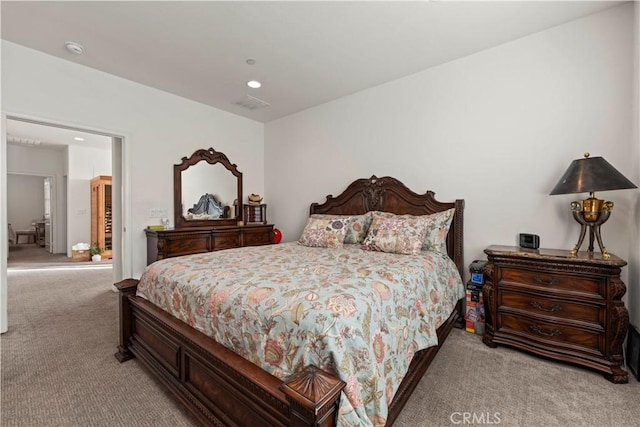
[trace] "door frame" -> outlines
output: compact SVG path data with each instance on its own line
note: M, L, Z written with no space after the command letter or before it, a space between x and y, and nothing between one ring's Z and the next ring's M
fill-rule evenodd
M7 203L7 155L6 128L8 119L22 121L107 136L112 138L112 168L114 199L113 205L114 241L119 243L113 247L113 280L116 282L132 275L132 244L130 236L126 231L131 225L130 193L130 176L131 172L129 139L127 135L121 132L96 128L90 125L66 123L2 111L0 115L0 129L4 129L0 134L0 265L0 334L8 331L7 300L7 266L8 248Z
M44 173L36 173L19 171L19 172L7 172L6 175L8 183L8 176L11 175L38 177L43 179L50 178L52 183L51 193L50 222L59 216L59 207L57 202L58 190L58 183L55 175ZM55 233L51 233L51 239L50 246L52 249L52 253L55 253L55 250L58 249L58 242L55 237ZM53 230L53 225L50 225L51 229ZM40 218L33 218L39 221ZM65 206L63 210L67 210ZM6 221L8 222L8 216Z
M49 218L49 253L57 253L60 249L58 246L58 239L55 237L58 232L56 224L59 218L58 215L58 205L57 201L59 188L60 183L57 183L56 176L46 175L44 181L45 181L44 185L46 189L46 186L47 179L49 179L49 211L50 209ZM46 223L45 226L45 248L47 247L46 234ZM45 199L47 195L45 190ZM62 200L66 203L66 199Z

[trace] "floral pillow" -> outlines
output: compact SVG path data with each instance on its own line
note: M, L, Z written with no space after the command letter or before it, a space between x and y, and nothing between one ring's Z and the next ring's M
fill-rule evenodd
M333 248L342 246L346 233L349 220L343 218L337 219L327 219L310 217L298 242L304 246Z
M415 216L409 215L396 215L392 213L379 211L373 212L374 217L378 216L386 218L398 217L403 218L417 218L423 222L426 232L425 238L422 245L422 250L428 250L446 254L447 252L446 239L455 211L454 207L448 210L428 215Z
M372 222L362 246L363 249L368 250L402 254L418 254L421 250L426 234L427 230L421 217L408 215L400 216L383 216L374 214Z
M343 215L321 214L312 214L310 218L327 219L344 219L348 220L344 243L347 244L351 244L362 243L366 235L372 220L372 215L370 211L361 215Z
M422 250L428 250L445 254L447 253L446 239L454 215L455 209L453 208L448 210L424 216L425 224L427 230L424 241L423 240Z

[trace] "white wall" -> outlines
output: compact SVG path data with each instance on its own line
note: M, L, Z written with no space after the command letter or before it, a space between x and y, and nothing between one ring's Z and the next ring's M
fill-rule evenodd
M44 177L31 175L9 174L7 177L7 218L14 230L22 230L33 229L32 224L33 220L38 220L43 217L44 209ZM20 242L26 242L23 237Z
M96 176L105 175L110 176L112 173L111 152L112 151L78 146L68 146L68 172L67 229L67 254L71 256L71 248L74 244L82 242L91 244L91 209L91 179Z
M128 230L131 240L131 251L127 256L131 261L131 275L138 278L146 264L146 242L143 230L147 225L160 222L158 218L148 218L151 208L166 208L173 224L173 165L198 149L211 147L226 154L243 174L245 194L264 192L264 172L263 125L257 122L54 57L2 40L2 111L11 115L33 117L46 121L125 136L124 186L127 193L123 196L125 208L131 220Z
M7 172L13 174L41 176L41 182L40 186L42 190L40 194L43 194L43 178L47 176L53 177L54 185L53 194L56 213L55 224L53 224L54 242L53 253L65 253L64 247L58 245L59 242L64 242L65 240L63 235L64 231L63 215L60 214L64 204L63 198L64 194L59 187L63 183L64 165L64 151L41 147L25 147L9 144L6 149L7 159ZM42 218L44 211L43 206L39 214L31 218L33 214L29 214L30 218L26 218L29 222L33 219ZM20 190L13 188L12 181L8 181L8 194ZM8 212L11 212L11 204L8 200ZM8 220L13 220L10 216ZM12 223L15 229L15 223Z
M514 245L519 232L537 233L543 247L571 249L578 239L579 227L570 214L569 203L588 195L548 196L569 164L586 152L602 156L638 184L637 142L632 141L632 92L633 4L626 4L364 91L269 123L265 127L265 178L270 219L283 233L283 240L290 241L299 238L311 202L324 200L327 194L337 195L355 178L392 175L418 193L431 189L443 201L465 198L465 263L484 257L483 249L492 244ZM596 194L616 203L614 213L602 231L604 242L609 251L625 259L629 256L629 239L637 241L637 226L634 237L629 235L631 197L637 198L637 189Z

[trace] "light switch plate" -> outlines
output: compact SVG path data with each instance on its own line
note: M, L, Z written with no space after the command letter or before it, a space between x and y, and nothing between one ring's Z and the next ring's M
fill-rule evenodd
M168 214L167 209L163 208L151 208L149 211L149 217L152 218L164 218L168 217Z

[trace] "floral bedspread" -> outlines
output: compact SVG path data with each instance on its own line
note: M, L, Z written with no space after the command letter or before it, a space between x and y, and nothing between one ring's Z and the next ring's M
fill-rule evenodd
M436 328L449 317L458 299L464 297L464 288L455 265L446 255L425 251L417 255L402 255L361 250L359 245L345 245L340 248L310 248L294 243L251 247L164 259L148 266L139 283L137 294L214 339L278 378L284 379L310 363L341 377L347 384L341 399L339 426L381 426L385 424L389 405L416 351L437 344Z

